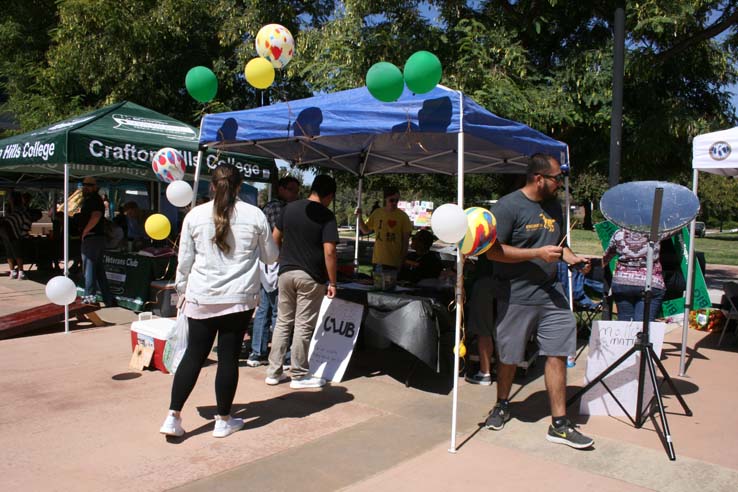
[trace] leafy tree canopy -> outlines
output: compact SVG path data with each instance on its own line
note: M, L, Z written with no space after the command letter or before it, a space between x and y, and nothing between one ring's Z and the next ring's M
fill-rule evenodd
M557 0L322 0L307 2L293 0L62 0L7 0L0 14L0 92L8 97L2 108L13 113L24 131L125 98L195 124L203 113L245 108L363 85L366 72L377 61L389 61L401 67L413 52L425 48L440 57L444 70L442 84L462 90L496 114L525 123L570 145L575 199L582 202L597 194L596 183L606 181L612 93L612 18L617 1L566 2ZM641 0L625 4L627 30L622 172L622 179L684 179L690 169L691 137L737 124L727 88L737 82L738 0ZM268 23L281 23L291 30L297 42L297 54L268 91L257 91L244 82L243 66L256 55L252 44L259 28ZM370 184L377 189L390 180L412 194L439 201L452 200L456 192L443 177L425 176L381 176ZM217 99L204 106L185 94L184 75L195 65L209 66L219 78ZM467 198L475 200L503 193L509 184L497 177L467 177Z

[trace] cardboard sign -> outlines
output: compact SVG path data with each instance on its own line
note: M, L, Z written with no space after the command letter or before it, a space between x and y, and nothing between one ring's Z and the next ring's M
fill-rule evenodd
M129 365L130 369L142 370L146 367L148 367L151 363L154 352L154 346L144 346L139 344L135 346Z
M593 380L630 349L636 341L636 335L642 331L642 322L630 321L595 321L591 332L585 379L585 384ZM630 415L635 417L640 359L640 352L632 354L603 380ZM590 415L625 416L623 412L602 384L598 383L583 395L580 404L580 413ZM649 322L650 339L657 357L661 354L666 323ZM653 389L647 367L644 379L643 402L645 408L653 395ZM658 367L656 368L658 378Z
M335 298L331 299L325 297L321 306L318 320L312 338L309 351L309 362L310 372L317 377L336 382L341 381L353 351L358 335L363 315L364 305L350 302Z

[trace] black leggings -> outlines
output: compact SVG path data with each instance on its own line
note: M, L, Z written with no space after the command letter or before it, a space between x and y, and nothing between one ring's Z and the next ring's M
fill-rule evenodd
M229 415L237 387L239 375L238 361L245 330L254 310L250 310L204 319L188 318L189 327L188 346L174 377L171 398L170 410L180 411L188 398L196 383L200 372L212 348L217 333L218 335L218 364L215 382L215 389L218 415Z

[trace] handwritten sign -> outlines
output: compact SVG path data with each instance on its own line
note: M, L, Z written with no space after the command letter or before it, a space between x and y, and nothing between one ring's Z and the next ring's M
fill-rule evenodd
M636 335L642 331L642 322L628 321L595 321L591 332L585 379L585 384L593 380L629 350L637 340ZM638 376L641 353L636 352L623 362L603 380L630 415L634 416L637 402ZM599 415L621 416L625 415L602 384L597 384L582 396L580 403L580 414ZM649 326L650 338L657 356L660 356L667 324L651 322ZM644 380L643 401L646 406L653 395L653 389L647 367Z
M336 382L341 381L349 362L357 339L363 315L364 305L337 299L324 298L320 309L319 316L309 349L309 362L310 372L317 377Z

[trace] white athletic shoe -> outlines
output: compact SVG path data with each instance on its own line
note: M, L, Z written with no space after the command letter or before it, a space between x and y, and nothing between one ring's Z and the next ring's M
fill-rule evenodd
M227 420L223 420L220 416L216 415L215 420L215 427L213 433L213 437L219 438L223 438L242 429L244 425L244 419L231 417Z
M177 437L181 437L185 432L181 424L181 418L175 417L174 413L170 411L160 429L160 433L169 436Z
M271 377L267 376L265 379L265 383L272 386L280 384L282 382L286 381L289 377L285 374L283 373L276 377Z
M297 379L293 378L290 384L290 388L295 389L316 388L320 388L326 384L326 380L324 379L311 376L307 376Z

